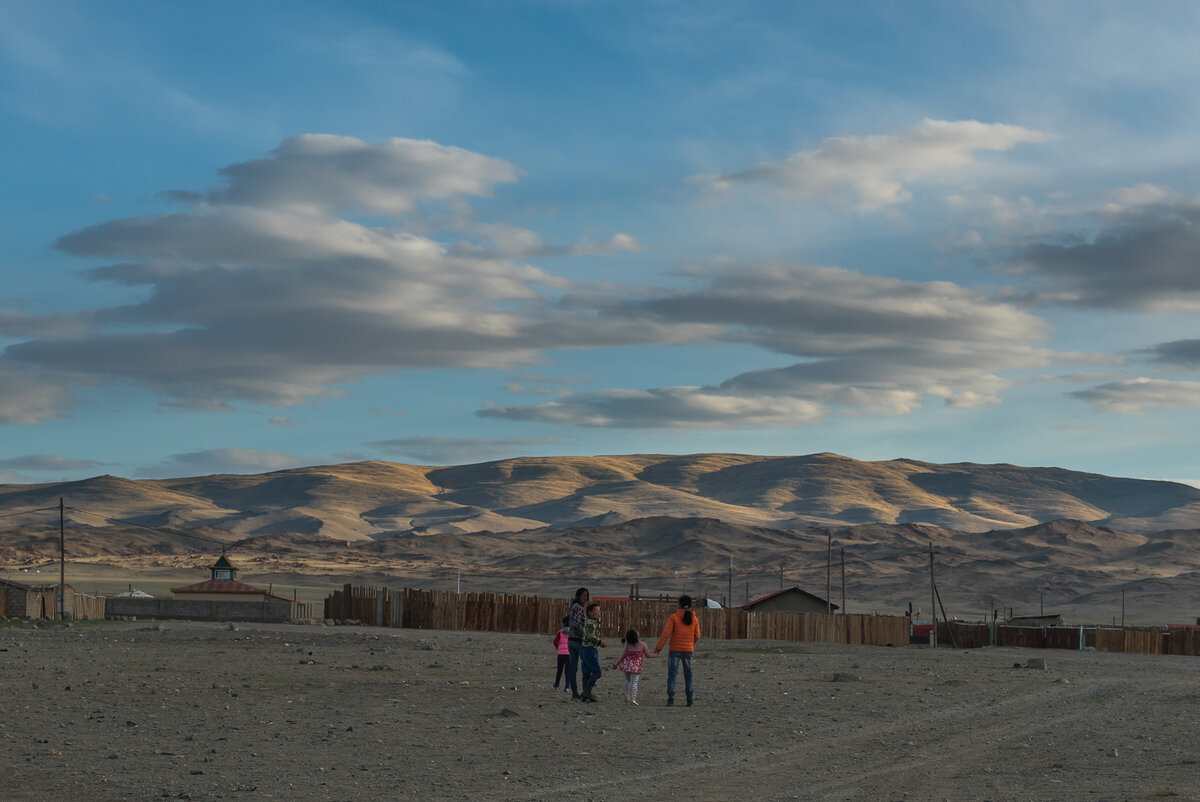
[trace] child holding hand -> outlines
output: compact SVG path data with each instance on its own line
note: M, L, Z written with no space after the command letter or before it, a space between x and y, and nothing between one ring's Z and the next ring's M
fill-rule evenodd
M580 652L581 675L584 683L580 701L587 702L597 702L592 691L601 676L601 672L598 654L598 649L606 645L600 637L599 620L599 603L590 603L586 609L587 618L584 623L583 637Z
M625 675L624 699L637 707L637 698L638 682L643 669L643 661L645 657L655 658L659 656L659 652L651 652L646 643L640 640L638 632L631 628L626 634L623 640L625 644L624 649L611 668L622 671Z

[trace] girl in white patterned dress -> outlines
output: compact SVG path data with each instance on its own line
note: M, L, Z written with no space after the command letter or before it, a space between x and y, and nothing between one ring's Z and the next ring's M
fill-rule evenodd
M646 643L640 640L636 630L630 628L623 639L625 644L624 649L611 668L621 670L625 675L624 699L634 705L638 705L637 698L638 683L642 670L644 657L650 657L655 658L659 656L659 652L651 652Z

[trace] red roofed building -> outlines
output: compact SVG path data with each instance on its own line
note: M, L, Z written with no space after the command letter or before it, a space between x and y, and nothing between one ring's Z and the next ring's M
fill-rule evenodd
M307 605L276 595L268 589L257 588L236 579L237 569L223 552L209 568L211 575L208 580L180 587L171 588L172 598L139 598L125 595L107 598L105 606L105 615L109 618L138 618L225 621L284 622L309 618L311 614Z
M171 588L171 592L177 596L191 600L242 601L263 601L267 598L279 598L268 590L254 587L236 579L237 569L224 553L209 567L211 574L210 579L182 587Z

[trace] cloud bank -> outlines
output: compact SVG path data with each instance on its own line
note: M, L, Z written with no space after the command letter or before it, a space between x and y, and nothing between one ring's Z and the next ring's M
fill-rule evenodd
M1096 230L1089 235L1064 233L1052 241L1043 241L1017 247L1012 260L1001 269L1031 277L1036 286L1024 296L1031 302L1084 308L1140 310L1153 312L1200 311L1200 272L1195 268L1200 261L1200 199L1180 197L1152 185L1141 185L1117 193L1118 201L1096 211Z
M138 473L152 477L168 477L208 475L221 473L252 474L319 464L321 460L314 460L286 453L240 448L222 448L175 454L159 464L140 468Z
M1167 380L1139 377L1134 379L1110 383L1073 392L1071 396L1089 403L1097 410L1122 414L1145 414L1149 407L1200 407L1200 382Z
M106 263L83 272L91 282L130 288L131 302L71 314L33 315L10 303L0 325L15 341L0 355L0 421L28 423L66 414L74 400L68 388L123 380L147 388L171 409L217 411L240 401L282 407L345 394L347 386L366 376L429 368L506 369L542 363L555 350L639 345L736 344L772 351L792 361L778 368L741 373L711 386L613 387L524 406L484 405L482 417L588 426L703 428L810 425L832 414L902 415L933 399L960 410L1000 403L1008 371L1044 366L1055 356L1038 346L1048 327L1029 311L949 282L906 281L840 268L778 262L700 266L683 272L693 289L580 285L521 260L637 251L640 243L624 232L579 243L553 244L516 225L478 221L468 202L520 177L516 167L500 159L426 141L394 139L375 144L343 136L305 135L287 139L268 156L223 168L221 184L201 192L166 192L183 210L107 221L62 236L56 246L66 253ZM969 165L978 150L1004 150L1046 135L1014 126L929 120L896 136L829 139L814 151L715 182L772 179L814 196L851 183L867 207L907 198L899 182ZM446 455L455 443L380 441L381 449L409 448L405 456ZM488 447L481 441L466 444L480 454Z
M1047 333L1046 324L1032 313L947 282L911 282L838 268L766 263L692 274L707 281L707 287L614 305L606 310L610 316L652 320L663 325L693 325L702 322L721 326L720 339L757 346L804 360L786 367L742 373L714 386L608 390L574 394L542 404L523 406L488 405L478 412L482 417L591 426L716 428L807 425L820 422L828 412L898 415L914 411L929 397L939 398L949 407L970 408L1000 403L1000 391L1009 384L996 372L1047 365L1054 355L1035 346Z
M974 120L948 121L925 119L917 127L897 134L830 137L813 150L799 152L782 161L766 162L736 172L692 177L693 183L716 190L725 190L741 185L764 184L802 198L822 198L849 195L853 206L861 210L869 210L910 201L913 195L904 186L912 181L969 167L978 151L1007 151L1024 142L1042 142L1051 138L1048 134L1014 125L978 122Z
M286 406L344 393L343 386L363 376L410 368L500 368L541 362L545 349L667 341L691 335L652 324L615 326L597 317L558 308L552 298L571 283L507 256L506 243L520 238L516 226L501 227L492 248L463 249L457 232L429 232L429 219L369 224L343 214L415 215L422 205L490 194L495 184L515 180L519 171L505 161L430 142L394 139L375 144L348 137L308 135L288 139L270 156L222 169L225 184L202 193L171 193L190 204L187 210L105 222L61 237L56 246L75 256L116 261L84 272L89 281L133 288L142 300L72 315L37 316L12 308L0 320L6 334L26 338L9 346L0 361L0 420L25 424L64 414L74 400L66 386L120 380L133 382L163 396L173 408L221 409L236 401ZM561 247L562 255L636 249L634 239L619 232L606 242ZM530 232L526 252L549 249Z

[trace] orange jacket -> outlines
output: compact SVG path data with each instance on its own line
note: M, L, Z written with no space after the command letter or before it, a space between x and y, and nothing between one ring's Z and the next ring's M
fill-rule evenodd
M664 645L669 641L669 652L694 652L695 643L701 638L698 620L695 611L692 611L692 622L689 626L683 622L684 610L680 609L670 616L656 645L656 651L661 651Z

